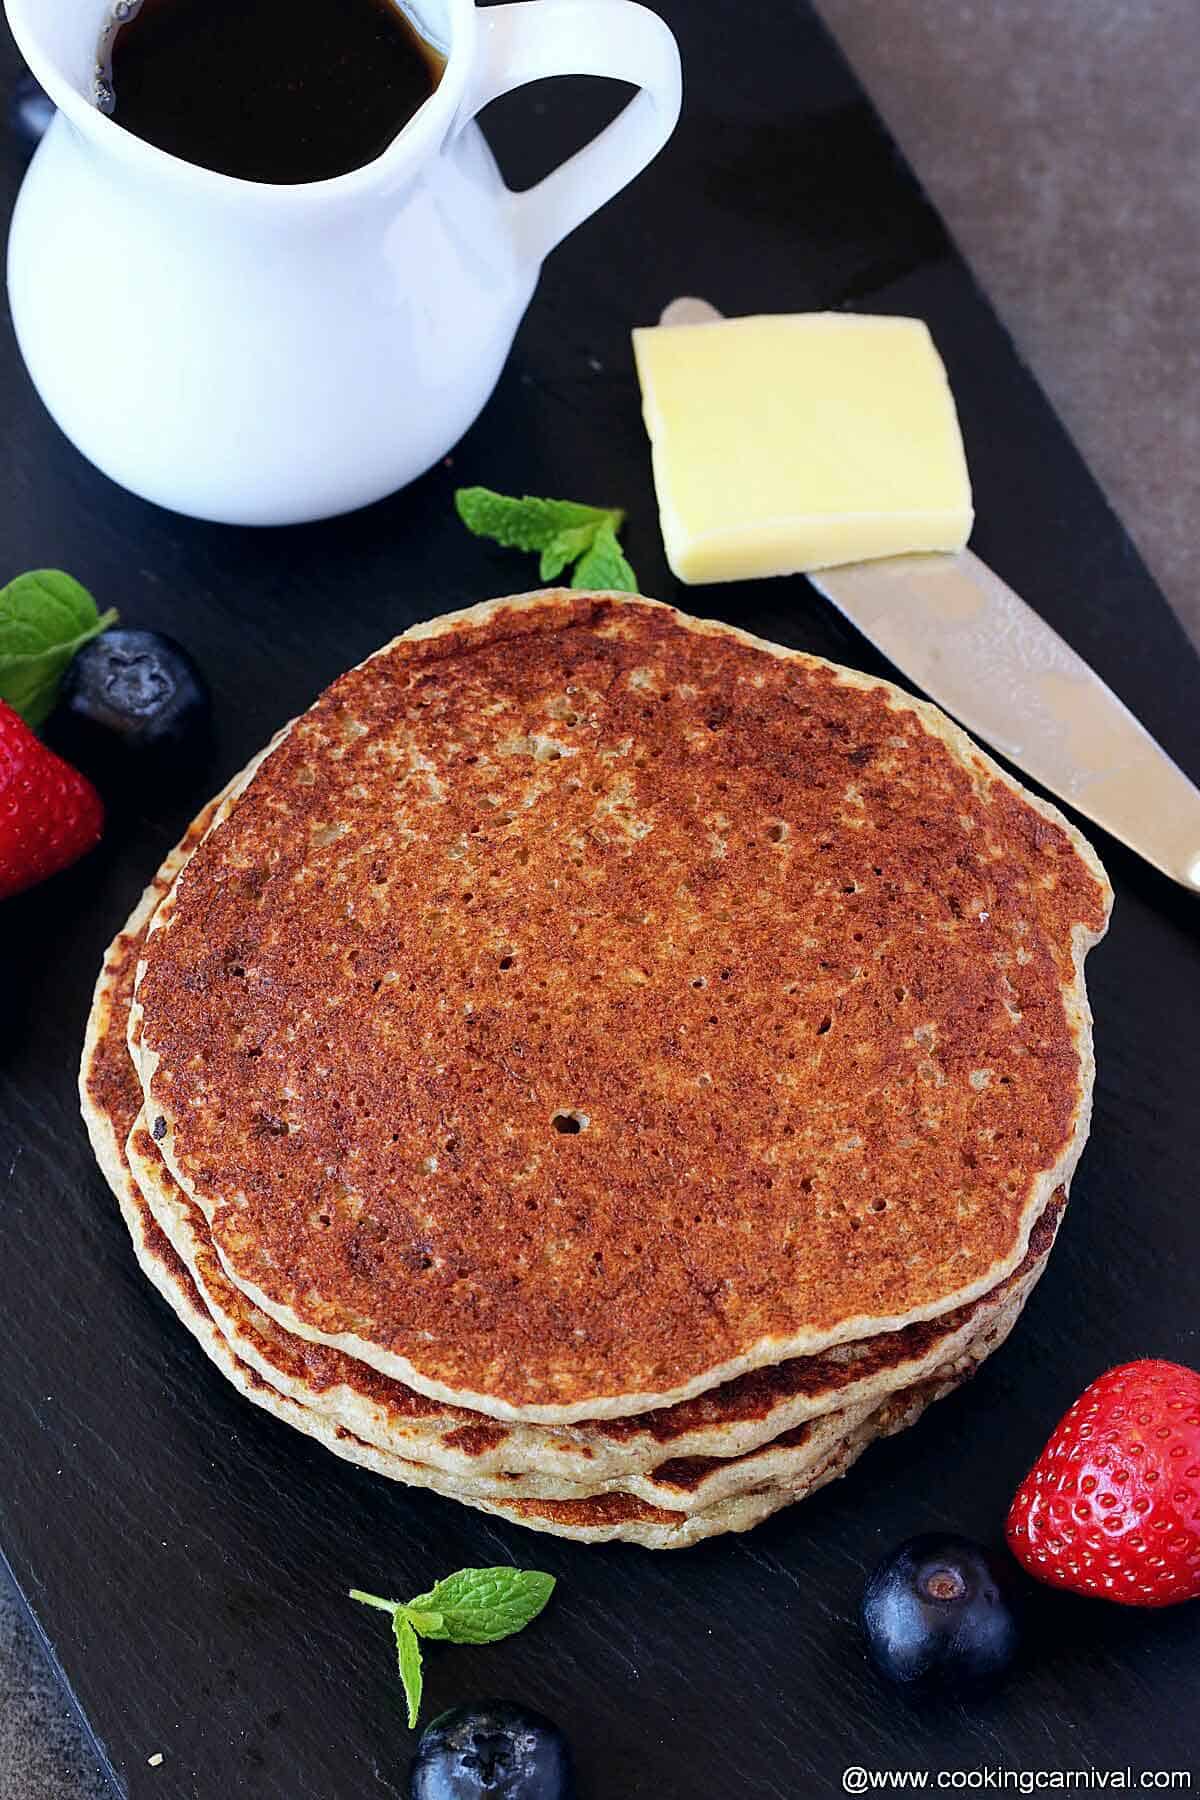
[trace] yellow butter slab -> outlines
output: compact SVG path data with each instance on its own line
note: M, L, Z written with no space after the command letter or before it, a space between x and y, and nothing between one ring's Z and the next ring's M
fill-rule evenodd
M633 335L668 561L679 580L697 584L787 574L910 552L959 550L966 544L973 520L971 489L959 424L946 373L924 321L906 318L818 313L764 316L636 330Z

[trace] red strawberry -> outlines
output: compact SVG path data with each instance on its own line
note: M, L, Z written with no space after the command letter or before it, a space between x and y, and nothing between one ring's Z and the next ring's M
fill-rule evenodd
M46 748L11 707L0 701L0 899L7 898L64 869L94 847L99 840L103 823L103 805L91 783L59 757Z
M1060 1422L1014 1499L1005 1528L1010 1549L1031 1575L1050 1584L1136 1606L1160 1607L1200 1596L1200 1373L1169 1361L1143 1360L1112 1369L1088 1387Z

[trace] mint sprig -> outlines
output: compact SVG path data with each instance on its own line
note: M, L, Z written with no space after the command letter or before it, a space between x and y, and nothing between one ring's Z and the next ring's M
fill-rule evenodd
M414 1729L418 1721L423 1689L423 1662L420 1644L414 1624L402 1607L394 1613L393 1626L398 1656L398 1667L407 1702L407 1717L409 1729Z
M71 576L58 570L38 570L19 575L0 590L0 698L14 708L34 730L41 726L52 711L63 675L77 651L118 619L115 609L101 615L91 594Z
M454 500L459 517L475 535L490 538L506 547L540 554L540 577L544 583L556 581L571 564L577 564L571 586L578 588L603 588L626 592L638 592L636 576L620 549L617 535L626 516L620 509L591 507L575 502L526 496L517 499L480 486L458 489Z
M395 1602L357 1590L350 1591L350 1599L391 1615L401 1681L405 1692L410 1730L417 1724L423 1687L421 1638L465 1644L489 1644L519 1632L542 1612L553 1591L556 1580L546 1573L505 1567L463 1569L437 1583L431 1590L406 1602Z
M597 531L589 548L578 564L574 574L573 586L577 588L637 593L637 578L623 553L612 524L606 521Z

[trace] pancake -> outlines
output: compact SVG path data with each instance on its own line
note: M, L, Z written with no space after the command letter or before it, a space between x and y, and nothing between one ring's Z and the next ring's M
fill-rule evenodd
M958 1314L818 1357L799 1359L749 1375L694 1400L626 1421L601 1421L560 1428L512 1425L430 1401L340 1352L293 1337L257 1309L229 1279L211 1244L202 1215L170 1179L143 1124L130 1135L125 1154L154 1218L185 1265L235 1353L274 1385L326 1413L370 1443L465 1474L534 1470L591 1490L607 1483L634 1487L628 1478L672 1458L738 1457L836 1409L874 1407L887 1394L954 1367L984 1339L995 1347L993 1321L1001 1311L1015 1320L1011 1302L1023 1305L1045 1266L1064 1207L1057 1197L1035 1226L1026 1258L1012 1276Z
M1024 792L939 713L882 683L641 601L554 592L472 610L411 632L331 688L233 795L157 915L130 1024L159 1155L206 1221L227 1274L288 1331L344 1351L425 1395L502 1419L561 1424L659 1409L759 1368L938 1318L988 1294L1020 1264L1048 1198L1069 1179L1086 1132L1093 1069L1082 960L1106 923L1110 892L1091 849L1054 809Z
M705 1510L682 1512L618 1492L577 1500L487 1498L442 1472L389 1455L276 1390L236 1357L208 1314L198 1290L160 1231L131 1179L124 1183L118 1198L141 1268L217 1367L246 1398L347 1461L410 1486L423 1487L497 1517L550 1534L591 1543L624 1541L655 1549L681 1549L719 1534L744 1532L777 1511L843 1475L876 1438L892 1434L916 1422L927 1406L957 1386L964 1377L926 1384L894 1396L828 1450L827 1455L798 1482L773 1482L719 1501Z
M534 1429L524 1431L468 1414L469 1421L435 1435L427 1416L424 1430L354 1433L388 1453L448 1470L471 1493L500 1498L578 1499L618 1490L660 1506L687 1512L703 1510L723 1499L776 1482L794 1486L810 1467L824 1465L833 1447L877 1410L879 1400L868 1400L817 1416L740 1456L667 1457L661 1446L650 1470L608 1475L592 1467L581 1447L569 1476L546 1466ZM346 1427L346 1411L306 1375L311 1346L289 1336L263 1317L248 1316L247 1303L223 1272L211 1248L201 1263L205 1278L194 1281L207 1310L237 1356L281 1392ZM1019 1283L1015 1281L959 1357L932 1372L936 1384L967 1375L1006 1340L1040 1271L1040 1266ZM142 1125L132 1133L125 1160L154 1221L179 1254L171 1230L162 1219L141 1172L152 1142ZM476 1446L482 1442L492 1451L493 1468L482 1467ZM142 1137L140 1160L131 1150ZM347 1386L358 1378L348 1372Z
M885 1391L914 1385L919 1375L943 1380L968 1371L1005 1338L1045 1263L1063 1205L1058 1197L1036 1226L1024 1266L984 1301L968 1309L972 1331L918 1327L898 1338L914 1339L909 1356L885 1357L886 1338L829 1357L824 1377L800 1363L754 1376L673 1410L681 1416L672 1430L671 1411L643 1419L645 1446L641 1462L631 1463L615 1423L554 1434L543 1428L506 1426L431 1402L342 1354L290 1336L252 1307L228 1279L205 1234L202 1216L171 1182L137 1113L141 1095L124 1044L123 1021L147 921L214 816L210 805L169 857L106 956L91 1014L81 1080L84 1114L100 1161L127 1214L147 1203L150 1217L185 1269L207 1312L242 1362L281 1392L391 1455L432 1464L492 1495L567 1498L622 1487L643 1499L692 1512L761 1482L766 1472L793 1482L874 1408ZM748 1442L748 1427L782 1411L785 1394L798 1404L819 1395L830 1403L816 1430L790 1421L771 1433L770 1455L734 1467L712 1459L739 1456L767 1442L765 1434ZM858 1404L832 1412L840 1382ZM604 1458L605 1438L627 1458L618 1469ZM855 1351L864 1359L856 1380L852 1374Z
M966 1310L978 1325L968 1346L930 1378L870 1409L846 1409L784 1433L758 1454L733 1459L675 1456L622 1488L587 1497L568 1484L507 1474L482 1481L470 1468L476 1437L487 1435L537 1442L537 1427L497 1427L466 1413L474 1423L451 1433L460 1459L457 1473L392 1454L355 1434L327 1412L322 1384L303 1381L312 1361L339 1364L358 1381L396 1387L350 1359L290 1337L259 1315L266 1346L266 1377L213 1337L212 1303L156 1224L120 1151L118 1135L134 1116L141 1095L123 1044L122 1025L146 923L192 849L210 827L215 807L208 807L166 862L107 956L94 1002L81 1078L85 1116L102 1164L116 1190L142 1265L225 1373L244 1394L350 1459L410 1485L423 1486L538 1529L593 1542L622 1538L660 1548L679 1547L723 1531L742 1530L843 1472L875 1436L909 1423L934 1398L956 1386L1006 1337L1045 1262L1062 1209L1063 1196L1057 1196L1035 1228L1025 1264L985 1302ZM257 1333L240 1294L225 1277L209 1246L209 1280L215 1268L227 1305L241 1305L239 1343L254 1343ZM883 1339L812 1360L837 1365L854 1356L866 1356L879 1374ZM720 1410L720 1392L672 1410L681 1416L702 1406L710 1418ZM756 1387L787 1371L766 1371L730 1385L730 1392ZM409 1391L406 1404L436 1416L438 1407ZM627 1423L639 1433L672 1415L668 1412ZM163 1176L148 1133L132 1134ZM658 1457L673 1435L667 1428L650 1440ZM289 1392L277 1385L281 1366L293 1374ZM793 1381L787 1388L799 1395L819 1384ZM616 1434L624 1421L590 1429ZM195 1226L202 1233L202 1218L192 1206ZM916 1327L927 1336L938 1327ZM569 1442L583 1433L564 1432Z
M285 1395L236 1355L213 1321L201 1293L155 1220L104 1124L104 1116L94 1105L86 1112L107 1175L114 1188L141 1267L217 1367L246 1398L350 1462L407 1485L422 1487L530 1528L586 1542L627 1541L658 1549L681 1548L722 1533L742 1531L846 1472L875 1438L913 1423L927 1405L960 1384L970 1370L966 1367L893 1396L873 1413L857 1415L852 1428L842 1436L822 1420L823 1435L801 1467L795 1464L784 1474L785 1444L756 1470L757 1480L751 1487L713 1492L709 1506L697 1504L707 1470L697 1462L675 1461L662 1469L658 1501L614 1491L590 1499L506 1498L441 1471L382 1451L297 1399ZM140 902L129 927L111 948L109 962L117 964L138 945L138 935L173 869L208 826L212 810L208 807ZM102 979L90 1037L102 1047L113 987ZM104 1087L105 1075L95 1066L105 1058L92 1055L89 1095Z

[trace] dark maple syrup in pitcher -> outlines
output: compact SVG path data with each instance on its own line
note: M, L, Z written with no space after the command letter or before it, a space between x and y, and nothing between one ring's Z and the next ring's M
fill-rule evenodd
M232 176L263 183L298 184L339 176L372 161L383 152L434 91L444 71L444 60L392 0L117 0L101 49L97 102L128 131L181 159Z

